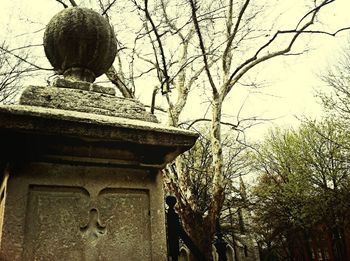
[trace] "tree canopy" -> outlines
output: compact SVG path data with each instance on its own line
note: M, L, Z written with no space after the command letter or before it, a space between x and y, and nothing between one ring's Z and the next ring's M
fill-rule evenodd
M321 122L308 121L304 123L296 130L283 130L279 129L271 132L269 136L261 145L262 149L254 158L256 169L261 175L258 185L253 188L254 198L255 223L266 248L278 251L279 258L296 258L307 253L311 259L312 250L315 256L319 252L314 246L310 245L312 240L319 241L322 236L331 235L333 246L333 253L326 253L339 257L335 260L348 260L346 254L346 234L349 229L350 221L349 187L350 183L349 159L350 137L346 127L331 119L326 119Z

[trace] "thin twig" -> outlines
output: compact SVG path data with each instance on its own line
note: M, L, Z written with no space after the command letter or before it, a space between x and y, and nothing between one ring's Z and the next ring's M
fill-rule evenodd
M37 69L49 71L51 71L54 69L44 68L39 66L33 63L28 61L24 58L20 57L20 56L13 53L9 51L1 46L0 45L0 49L9 54L26 63L36 68Z
M62 0L55 0L59 3L62 4L64 8L68 8L68 4L67 6Z
M110 8L116 3L116 0L115 0L111 3L110 3L108 7L103 11L102 15L105 15Z
M223 68L224 72L228 72L229 68L228 64L227 63L227 58L226 58L231 49L232 45L232 43L237 33L244 14L249 4L250 0L246 0L241 9L239 13L238 17L236 21L235 26L232 33L231 32L231 26L228 27L229 32L227 33L231 34L228 38L227 42L226 47L223 54ZM230 18L229 25L230 25L232 17L232 10L233 0L230 0L230 9L229 20Z
M167 65L165 58L165 54L163 46L161 39L161 37L155 24L149 12L148 7L148 0L144 0L145 6L144 11L147 19L150 23L152 28L152 30L156 37L156 41L157 41L160 54L162 63L162 72L164 79L162 83L161 88L162 94L164 94L170 91L170 78L168 74ZM166 88L164 89L164 84Z
M290 52L294 44L300 35L304 33L308 27L314 23L316 16L323 6L327 5L333 1L329 2L328 0L323 1L318 7L313 9L313 14L309 21L302 28L298 30L287 30L277 31L270 40L258 49L254 56L250 58L245 61L239 66L234 71L229 78L226 84L223 85L223 91L225 97L228 94L236 82L246 73L251 69L262 62L279 56L284 55ZM288 45L283 49L270 53L258 58L258 56L262 51L268 47L276 40L279 35L284 34L290 34L294 34ZM302 21L305 17L303 15ZM298 25L301 24L299 20ZM344 30L340 29L339 32ZM309 33L312 31L308 31ZM310 12L307 13L310 14Z

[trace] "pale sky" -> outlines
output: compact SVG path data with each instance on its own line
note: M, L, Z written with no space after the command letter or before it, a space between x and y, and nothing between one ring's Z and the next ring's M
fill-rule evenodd
M260 81L265 81L265 88L254 94L255 91L242 88L237 88L231 95L225 106L225 114L236 115L244 99L246 103L241 112L242 117L259 116L263 118L278 118L278 120L255 127L249 133L253 138L258 137L273 125L287 126L297 124L295 116L301 117L303 115L311 117L318 117L322 114L321 109L314 97L315 91L325 86L320 80L318 75L325 71L328 65L336 64L342 51L346 46L350 47L349 32L343 32L336 37L320 36L298 42L302 46L308 41L309 52L300 56L278 58L257 68L257 75ZM0 40L6 40L12 47L30 41L34 44L40 44L42 40L43 28L53 15L62 9L62 6L53 0L0 0ZM336 3L327 8L320 18L324 22L324 26L332 32L339 28L350 26L350 0L336 0ZM294 1L286 0L276 0L282 10L292 10ZM191 117L195 113L202 114L202 108L196 112L194 106L191 112L191 116L184 114L184 118ZM93 0L80 1L88 6ZM149 99L142 100L144 96L140 94L140 99L146 103ZM287 17L285 23L288 24L291 17ZM39 79L32 79L34 85ZM43 57L43 51L37 55ZM188 102L195 102L194 98ZM45 84L41 80L39 84ZM35 32L33 35L28 32Z

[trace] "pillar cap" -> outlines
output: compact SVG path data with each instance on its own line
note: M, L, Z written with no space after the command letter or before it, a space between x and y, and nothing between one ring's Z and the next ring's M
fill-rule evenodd
M44 49L47 57L54 69L58 74L62 74L66 79L93 82L95 78L105 73L112 65L116 55L117 45L115 35L113 29L105 18L91 9L76 7L71 8L67 8L56 14L47 25L44 35Z

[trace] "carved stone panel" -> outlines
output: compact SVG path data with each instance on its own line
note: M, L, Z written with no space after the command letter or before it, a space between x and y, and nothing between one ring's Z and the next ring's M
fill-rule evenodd
M96 195L90 195L86 189L78 187L50 186L31 186L29 193L26 220L23 260L82 260L86 261L105 260L151 260L151 244L149 195L148 190L105 188Z
M108 260L108 257L114 257L110 260L151 260L151 242L150 217L149 196L147 190L121 189L112 189L108 188L101 191L99 195L98 200L100 207L100 212L104 222L107 229L107 234L101 243L104 250L100 256L101 260Z
M24 247L23 260L84 260L84 253L80 229L80 227L83 222L83 218L84 209L88 208L89 200L89 194L85 189L76 187L42 186L32 186L29 191L28 204L26 216L25 238Z

